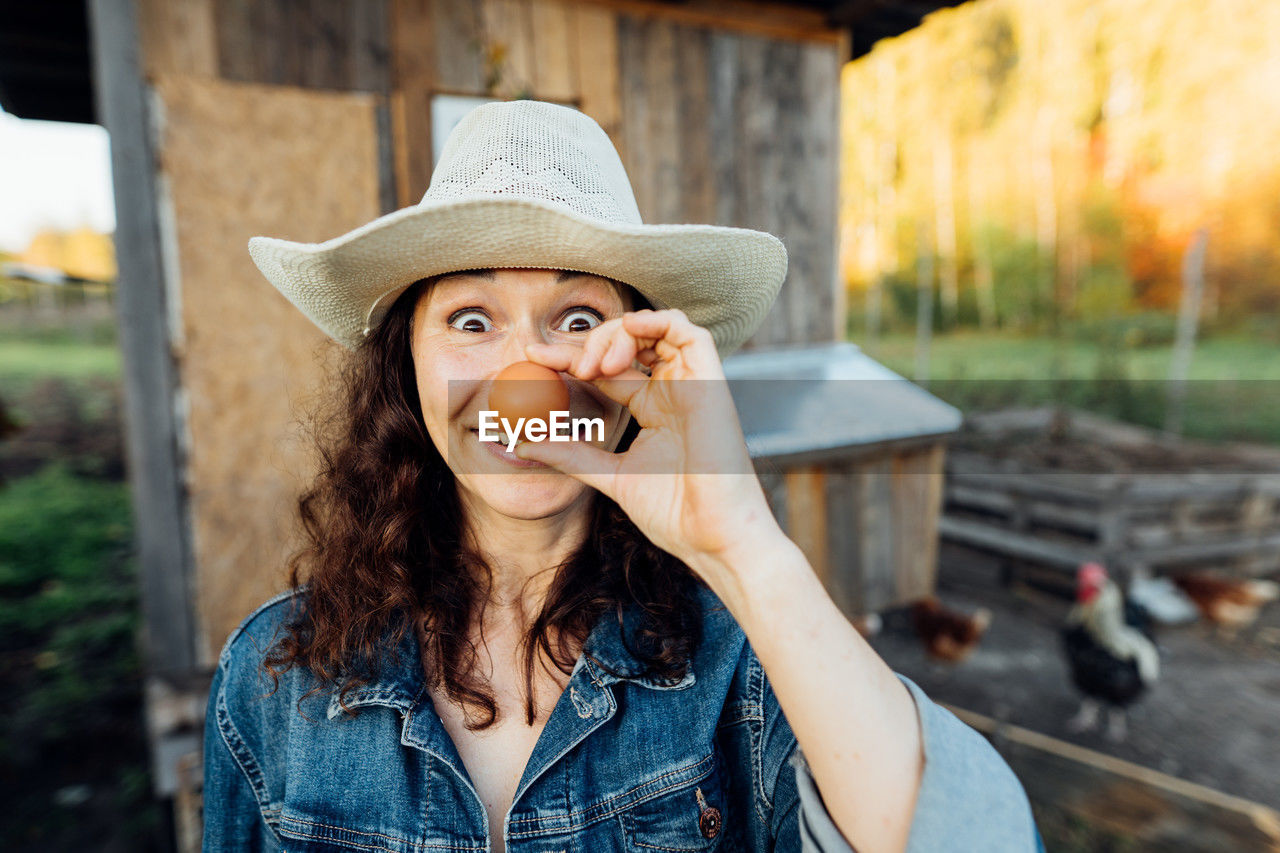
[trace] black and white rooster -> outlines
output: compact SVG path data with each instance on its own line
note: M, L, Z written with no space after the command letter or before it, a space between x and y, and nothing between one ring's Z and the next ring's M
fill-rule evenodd
M1097 728L1103 704L1108 708L1107 737L1113 741L1123 741L1127 732L1126 708L1146 692L1159 676L1158 652L1142 609L1128 602L1101 564L1087 563L1079 568L1077 575L1077 602L1068 615L1062 634L1063 646L1073 681L1084 697L1079 713L1067 723L1068 730L1078 732Z

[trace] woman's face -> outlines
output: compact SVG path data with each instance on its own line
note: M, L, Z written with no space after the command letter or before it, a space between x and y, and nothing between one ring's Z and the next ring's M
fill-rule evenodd
M493 378L511 363L525 360L524 345L530 342L567 342L581 345L590 329L633 308L630 292L603 277L584 273L544 269L500 269L449 274L427 287L414 309L411 348L423 418L430 437L464 490L498 512L513 518L540 518L556 514L583 498L589 488L574 478L546 465L519 459L502 444L478 440L479 412L490 409L488 395ZM605 450L615 449L628 423L628 411L590 384L561 373L570 390L570 417L604 418L604 441L591 442Z

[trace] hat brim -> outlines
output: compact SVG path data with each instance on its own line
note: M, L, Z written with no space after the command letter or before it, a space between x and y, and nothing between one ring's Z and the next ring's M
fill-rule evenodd
M249 241L249 254L268 281L331 338L353 350L380 321L400 293L418 279L466 269L520 267L578 270L617 279L635 288L658 308L679 307L693 322L710 330L722 358L739 347L760 325L779 292L787 271L787 253L782 241L770 233L744 228L699 224L617 224L588 219L554 203L496 196L413 206L387 214L345 234L321 243L302 243L257 236Z

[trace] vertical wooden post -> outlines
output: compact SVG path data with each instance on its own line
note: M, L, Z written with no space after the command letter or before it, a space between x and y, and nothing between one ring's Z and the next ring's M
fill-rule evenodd
M195 666L191 581L192 566L186 492L182 480L180 407L174 404L178 381L167 322L170 311L161 247L150 111L142 76L136 9L133 0L91 0L89 12L97 111L110 136L117 227L115 237L120 280L116 302L124 378L126 443L149 672L159 676L183 676Z
M831 579L830 553L827 520L827 504L825 488L825 471L820 466L806 466L788 470L785 474L787 527L790 537L802 551L825 586L829 586Z

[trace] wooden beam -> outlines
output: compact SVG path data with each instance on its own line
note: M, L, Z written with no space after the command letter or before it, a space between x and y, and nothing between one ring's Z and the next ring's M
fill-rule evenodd
M115 242L121 283L115 298L124 377L125 435L143 616L147 668L156 675L176 677L196 667L191 586L193 565L186 490L183 483L181 406L175 396L179 384L168 327L170 304L162 255L150 107L143 82L136 9L133 0L91 0L89 7L97 109L110 135L116 218Z
M1031 801L1048 808L1060 809L1134 840L1144 849L1174 849L1182 851L1251 850L1280 851L1280 814L1272 808L1129 762L954 706L944 706L961 720L989 738L1021 780Z
M654 18L671 22L702 26L722 31L731 31L780 39L822 43L838 45L842 36L842 29L828 25L826 15L820 11L781 5L751 2L744 0L688 0L678 4L658 2L654 0L579 0L581 4L601 6L619 13L641 18Z

